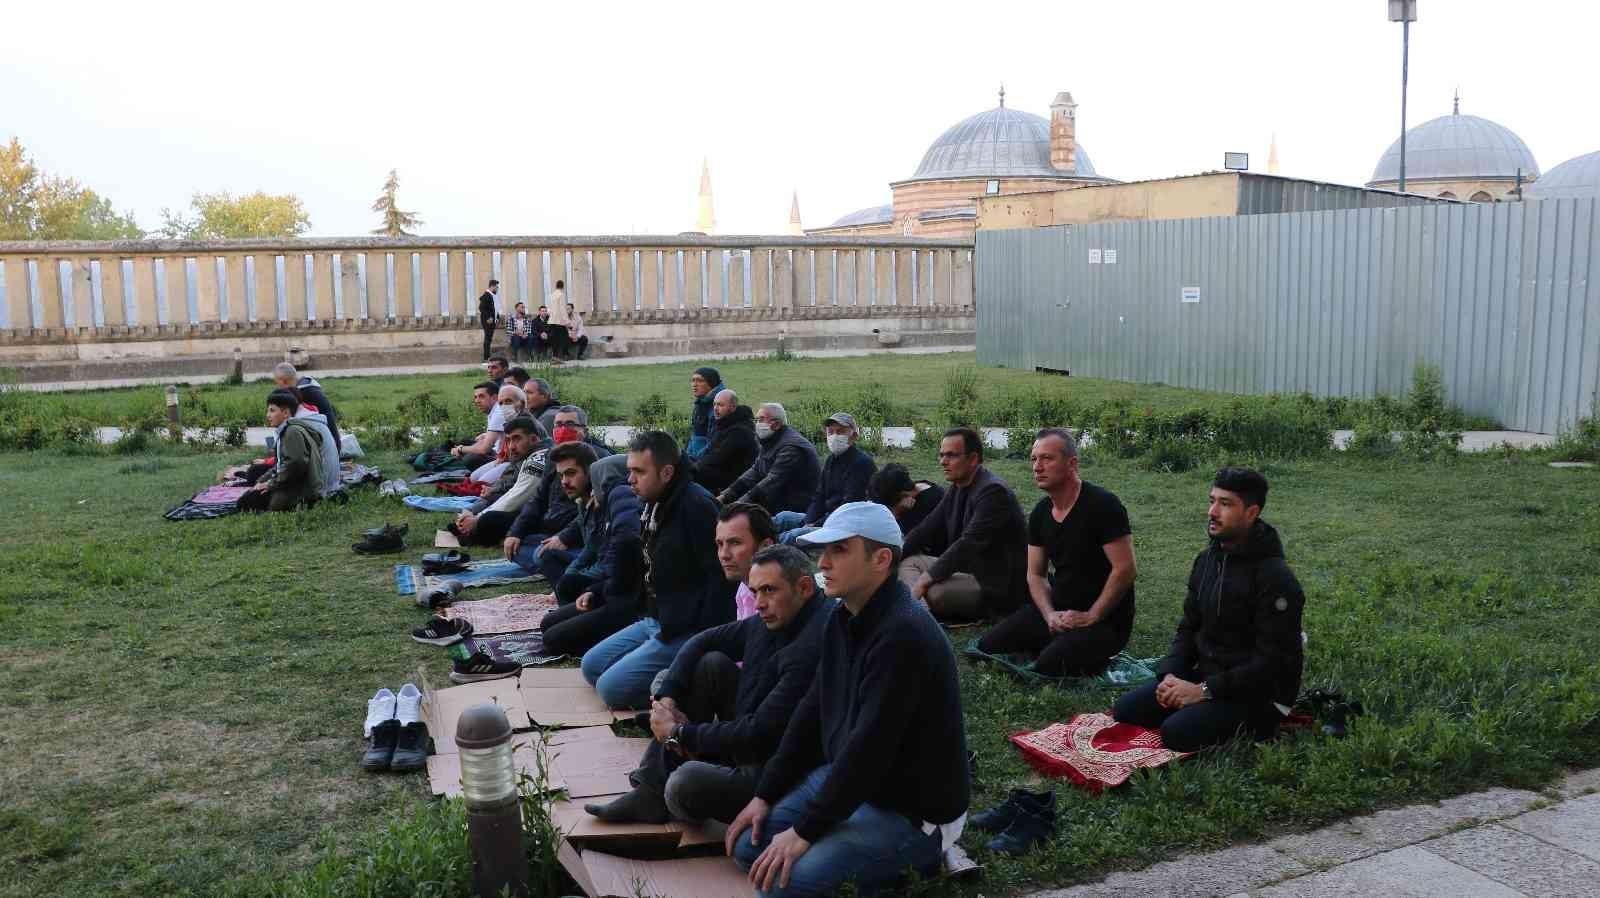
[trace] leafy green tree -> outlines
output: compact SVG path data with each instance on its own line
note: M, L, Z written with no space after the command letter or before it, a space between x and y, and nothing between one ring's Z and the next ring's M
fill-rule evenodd
M145 235L130 213L118 213L110 200L70 178L45 175L32 162L18 140L14 136L7 145L0 146L0 239L33 240L91 240L136 239Z
M396 199L398 183L397 170L392 169L385 183L382 193L372 206L372 211L382 213L382 226L372 230L373 234L392 237L413 236L407 229L419 227L423 222L416 214L399 209Z
M227 190L214 193L197 193L192 197L188 210L176 212L170 209L163 209L162 236L175 239L205 240L259 237L297 238L311 228L310 220L300 200L294 194L270 195L262 191L234 198Z

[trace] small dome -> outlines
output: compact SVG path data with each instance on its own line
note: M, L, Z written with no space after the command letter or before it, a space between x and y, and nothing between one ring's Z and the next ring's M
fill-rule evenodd
M911 180L924 180L975 177L1004 177L1099 178L1081 142L1076 149L1076 173L1070 174L1054 169L1050 163L1050 123L1045 117L1000 106L965 119L945 131L929 148Z
M892 219L892 205L886 204L856 211L843 216L830 224L828 228L851 226L859 226L890 223Z
M1553 168L1524 190L1526 199L1591 198L1600 197L1600 150L1570 159Z
M1524 142L1511 130L1493 121L1476 116L1454 114L1433 119L1406 132L1406 180L1448 179L1453 180L1498 179L1513 180L1520 168L1525 182L1538 177L1538 167L1533 155ZM1399 177L1400 143L1398 138L1379 160L1369 185L1397 181Z

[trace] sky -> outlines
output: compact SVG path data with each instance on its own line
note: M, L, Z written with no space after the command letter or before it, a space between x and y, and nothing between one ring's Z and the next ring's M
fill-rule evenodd
M370 207L391 167L400 173L400 205L421 215L426 236L671 234L694 227L702 158L710 161L719 234L785 234L794 191L806 226L821 226L850 211L890 202L889 183L912 175L928 145L959 120L995 106L1003 82L1008 106L1045 115L1056 92L1070 90L1078 104L1078 138L1105 177L1134 180L1218 169L1225 151L1245 151L1260 172L1275 133L1284 175L1360 185L1399 132L1401 27L1387 20L1385 0L1138 0L1032 3L610 3L606 4L450 3L100 4L62 1L8 5L0 34L0 141L16 135L44 170L77 178L153 229L163 207L181 208L196 191L295 193L310 213L313 237L364 235L378 223ZM1600 5L1556 0L1423 0L1411 35L1409 124L1446 114L1459 87L1462 112L1491 118L1519 133L1544 169L1600 147L1594 60Z

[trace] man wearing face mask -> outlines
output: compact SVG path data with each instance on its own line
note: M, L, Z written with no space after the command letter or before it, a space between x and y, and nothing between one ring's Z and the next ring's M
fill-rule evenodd
M795 539L819 527L831 512L844 503L860 501L866 498L867 486L876 469L873 457L855 445L860 432L852 415L839 411L825 421L826 444L829 455L822 467L819 485L805 512L786 511L775 514L773 520L782 544L793 544Z
M761 451L753 465L717 497L721 505L737 501L761 505L774 515L786 511L803 512L808 508L817 488L821 467L816 448L794 428L787 426L787 413L781 404L768 402L759 406L755 418L755 429Z

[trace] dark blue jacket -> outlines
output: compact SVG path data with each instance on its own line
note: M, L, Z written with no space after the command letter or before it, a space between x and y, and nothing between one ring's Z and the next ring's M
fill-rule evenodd
M837 456L830 455L823 464L818 488L806 512L806 525L820 525L832 511L844 503L865 500L868 482L876 470L873 457L853 444L849 449Z
M722 384L718 384L710 389L704 396L698 397L693 401L691 416L691 435L684 452L690 459L697 459L708 447L715 428L713 404L716 396L726 387Z
M642 592L643 616L656 618L662 628L658 639L667 642L734 619L737 584L726 581L716 554L714 536L719 508L709 492L685 476L674 476L660 500L646 505L641 517L645 563L645 577Z
M728 498L760 505L773 514L783 511L805 512L817 489L821 466L816 448L793 426L785 426L761 442L761 450L756 462L722 493Z

